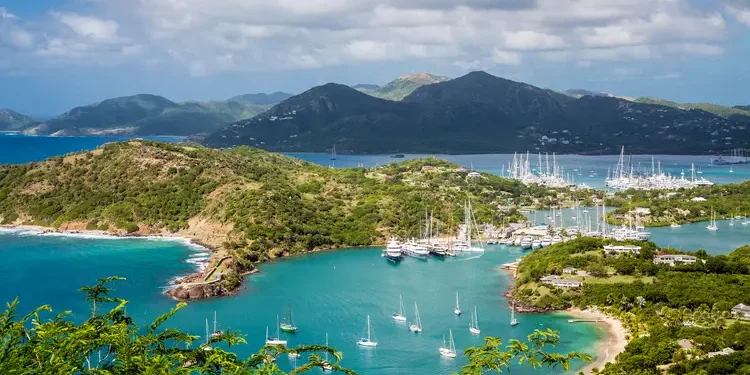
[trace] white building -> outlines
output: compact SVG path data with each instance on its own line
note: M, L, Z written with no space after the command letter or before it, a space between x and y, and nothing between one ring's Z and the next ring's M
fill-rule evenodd
M689 264L696 263L698 259L694 256L677 254L668 254L664 255L658 255L654 257L654 264L668 264L673 267L676 264Z
M740 303L731 309L731 312L734 317L738 319L749 320L750 320L750 306Z
M604 245L604 252L610 255L629 254L633 254L637 255L640 254L641 246L623 245Z
M722 351L715 352L711 352L707 353L708 358L711 358L716 356L725 355L730 355L734 353L735 351L731 348L728 347L721 350Z
M568 268L564 268L563 271L564 274L575 274L577 273L577 269L572 267L566 267Z
M540 280L543 284L557 287L562 288L577 288L583 286L582 282L576 280L572 280L564 279L559 276L555 275L550 275L541 278Z

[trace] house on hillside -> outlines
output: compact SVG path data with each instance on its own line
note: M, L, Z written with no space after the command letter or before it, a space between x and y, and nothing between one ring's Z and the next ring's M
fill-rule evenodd
M578 270L576 268L570 267L566 267L568 268L564 268L563 271L564 274L576 274Z
M740 303L732 308L731 310L732 316L733 316L738 319L746 320L750 320L750 306Z
M734 353L735 352L732 348L726 347L728 348L725 348L720 351L715 352L711 352L707 353L708 358L712 358L717 356L726 355L730 355Z
M604 248L605 253L609 255L632 254L636 255L640 254L641 246L625 245L606 245L602 248Z
M691 264L697 262L697 258L694 256L678 254L663 254L661 255L656 255L653 260L654 264L667 264L671 266L675 266L677 264Z
M549 275L541 278L540 280L543 284L552 286L560 288L577 288L583 286L582 282L576 280L572 280L564 279L559 276L555 275Z

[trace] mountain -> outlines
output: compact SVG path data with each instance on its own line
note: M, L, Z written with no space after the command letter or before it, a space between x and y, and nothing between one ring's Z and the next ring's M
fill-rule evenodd
M451 78L423 73L417 74L409 74L399 77L396 79L383 86L372 89L365 88L364 90L360 86L359 90L379 98L397 101L401 100L410 94L416 89L425 85L448 81Z
M17 130L27 125L36 121L36 120L30 117L8 109L0 109L0 131L10 131Z
M294 95L283 92L275 92L271 94L260 93L252 94L247 94L235 96L227 100L227 102L235 102L246 105L250 104L255 105L271 105L276 104Z
M207 137L204 142L209 146L225 147L243 144L281 151L329 152L333 145L342 153L479 153L529 151L602 154L618 152L622 144L632 153L664 153L681 154L712 153L738 147L748 147L750 118L745 116L722 117L705 111L634 102L614 97L586 96L576 99L556 92L501 78L482 72L473 72L453 80L422 86L399 102L377 99L344 85L330 84L316 87L282 102L257 117L235 123Z
M697 109L712 113L719 116L727 117L735 115L750 116L750 108L742 108L742 106L728 107L710 103L679 103L662 99L650 97L640 97L634 101L641 103L654 104L684 109Z
M351 87L359 91L366 93L371 93L375 90L376 90L381 87L379 85L371 84L358 84L351 86Z
M193 135L209 133L235 121L252 117L266 110L275 104L274 100L282 100L291 94L279 93L271 94L251 94L235 97L225 101L195 102L176 103L160 96L145 94L108 99L101 102L85 106L77 107L53 119L25 124L22 130L27 134L64 135L110 135L114 134L133 135Z

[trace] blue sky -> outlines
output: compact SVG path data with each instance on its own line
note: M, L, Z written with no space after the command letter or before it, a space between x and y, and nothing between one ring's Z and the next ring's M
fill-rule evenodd
M706 101L729 105L750 103L750 0L421 0L211 0L0 0L0 106L39 116L55 115L73 107L112 97L144 93L160 94L176 101L227 98L241 93L283 91L298 93L325 82L383 84L405 73L425 72L456 77L480 68L496 75L554 89L581 88L611 92L628 97L655 96L682 102Z

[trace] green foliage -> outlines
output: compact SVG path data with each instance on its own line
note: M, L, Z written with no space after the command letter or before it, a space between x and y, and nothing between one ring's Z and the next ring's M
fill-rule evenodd
M710 103L678 103L657 98L646 97L636 98L636 102L650 104L654 104L678 108L695 109L712 113L717 115L726 117L734 115L750 116L750 110L737 107L728 107Z
M501 338L485 337L485 346L468 348L463 352L470 362L460 370L459 375L480 375L484 374L510 372L510 366L514 364L529 366L535 369L546 367L552 369L560 367L564 370L569 370L571 361L578 360L586 362L591 361L591 356L581 352L570 352L566 354L548 353L544 347L550 345L554 346L559 343L559 332L548 329L546 331L536 330L527 337L527 341L511 340L503 351Z
M50 306L41 306L20 319L16 313L18 300L11 302L0 316L0 371L4 374L80 374L103 375L148 374L182 375L201 374L224 374L228 373L241 375L284 374L273 361L276 357L290 353L310 353L309 361L290 374L297 374L330 365L333 371L353 375L357 373L340 366L341 353L324 346L310 345L293 348L286 348L282 346L266 346L246 360L241 360L232 352L216 347L219 343L230 347L246 343L239 332L228 331L217 337L211 337L208 342L191 348L191 344L201 341L199 337L190 335L174 328L161 328L164 324L186 305L181 303L143 328L136 326L132 318L125 313L127 301L109 296L109 283L122 278L110 277L99 281L95 286L82 288L92 306L92 313L89 319L79 324L71 321L69 312L64 312L45 320L42 313L51 311ZM330 363L322 361L318 353L330 353L334 360ZM101 314L97 308L104 305L113 306L106 312Z
M386 99L396 101L400 101L409 95L415 90L422 86L435 83L448 81L450 78L441 76L437 76L429 74L410 74L396 79L383 86L367 91L362 91L371 95L382 99Z

